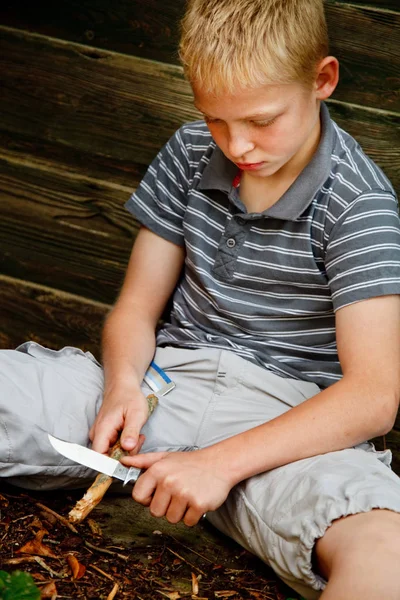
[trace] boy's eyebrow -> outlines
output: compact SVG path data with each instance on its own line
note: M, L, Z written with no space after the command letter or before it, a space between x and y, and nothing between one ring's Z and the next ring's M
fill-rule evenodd
M268 111L265 112L244 116L239 120L250 120L260 118L273 118L274 115L275 117L276 112ZM205 116L211 116L203 110L200 106L195 103L194 104L195 108Z

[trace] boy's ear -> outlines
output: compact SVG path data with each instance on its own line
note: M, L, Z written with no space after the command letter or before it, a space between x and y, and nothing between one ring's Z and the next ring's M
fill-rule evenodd
M330 97L334 91L337 85L339 77L339 62L334 56L328 56L323 59L320 62L317 69L317 74L315 82L315 89L318 100L324 100Z

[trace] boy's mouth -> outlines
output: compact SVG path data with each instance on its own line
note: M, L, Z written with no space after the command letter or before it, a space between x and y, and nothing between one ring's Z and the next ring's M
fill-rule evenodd
M256 170L262 168L265 164L265 162L261 162L257 163L236 163L237 167L241 170Z

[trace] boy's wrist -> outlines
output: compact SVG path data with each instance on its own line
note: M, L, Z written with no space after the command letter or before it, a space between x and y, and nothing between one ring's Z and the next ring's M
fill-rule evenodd
M129 391L131 393L141 392L141 382L138 376L134 370L130 367L129 371L125 370L114 373L105 373L105 394L111 393L114 394L118 394Z
M201 450L203 451L210 462L215 473L225 479L231 488L232 488L247 477L246 473L243 473L240 468L241 461L235 461L234 457L240 455L240 450L236 447L236 441L233 437Z

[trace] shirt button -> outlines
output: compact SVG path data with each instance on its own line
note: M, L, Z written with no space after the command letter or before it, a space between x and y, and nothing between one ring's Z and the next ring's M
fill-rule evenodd
M236 242L234 238L229 238L226 243L226 244L229 248L233 248L236 244Z

